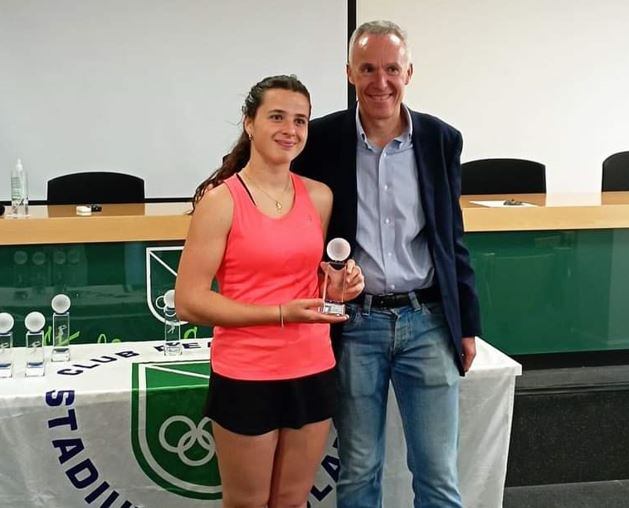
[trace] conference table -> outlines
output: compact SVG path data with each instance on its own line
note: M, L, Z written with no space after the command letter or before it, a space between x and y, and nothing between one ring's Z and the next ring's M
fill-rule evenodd
M186 340L183 355L175 357L165 357L159 341L74 345L70 362L46 364L46 376L24 378L25 348L15 348L14 378L0 379L0 506L62 508L84 506L117 507L220 507L221 486L209 421L203 414L210 374L208 363L211 339ZM515 379L521 372L519 364L478 338L478 355L471 370L461 383L460 396L461 411L459 473L464 504L468 508L500 508L502 500L512 415ZM405 508L413 504L401 425L396 403L390 398L386 428L388 448L384 473L384 507ZM338 463L335 436L333 431L309 498L311 507L334 507Z

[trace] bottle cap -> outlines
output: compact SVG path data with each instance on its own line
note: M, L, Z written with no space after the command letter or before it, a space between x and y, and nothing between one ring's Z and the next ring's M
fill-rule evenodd
M60 314L66 313L69 309L71 305L71 300L67 295L63 294L58 294L52 298L51 304L52 308L55 313Z
M45 324L45 318L43 314L35 311L28 314L25 319L25 326L28 330L28 331L33 333L38 332L42 329Z
M0 333L7 333L11 331L13 327L14 323L14 318L8 313L4 312L0 314Z

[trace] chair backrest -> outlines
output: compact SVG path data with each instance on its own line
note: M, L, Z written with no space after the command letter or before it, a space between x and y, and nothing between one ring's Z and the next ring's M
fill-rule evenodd
M629 151L612 154L603 161L602 184L602 191L629 191Z
M532 193L546 193L545 165L537 162L521 159L497 158L471 161L462 164L462 194L509 194Z
M140 203L145 201L144 179L123 173L107 172L82 172L59 176L48 181L47 192L47 204L85 204Z

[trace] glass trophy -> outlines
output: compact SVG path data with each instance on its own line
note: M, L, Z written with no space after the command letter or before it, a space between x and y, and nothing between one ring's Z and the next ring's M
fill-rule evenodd
M164 355L169 356L174 356L181 355L183 347L182 349L180 330L180 323L176 315L175 306L175 291L171 289L166 292L163 296L164 306Z
M7 378L12 376L13 364L13 352L12 348L13 344L13 335L12 330L14 323L14 318L9 314L4 312L0 314L0 378Z
M326 250L329 260L327 263L323 284L323 294L324 304L320 310L322 313L341 316L345 314L344 296L346 281L346 261L350 254L351 248L349 242L342 238L335 238L329 241Z
M25 325L27 329L25 345L26 345L26 364L25 375L29 377L34 376L43 376L45 373L45 362L43 342L44 335L42 330L45 324L45 316L39 312L30 312L25 319Z
M70 298L64 294L57 294L52 300L51 305L53 310L52 323L52 345L51 362L65 362L70 360L70 349L69 345L70 337L70 320L69 309L71 305Z

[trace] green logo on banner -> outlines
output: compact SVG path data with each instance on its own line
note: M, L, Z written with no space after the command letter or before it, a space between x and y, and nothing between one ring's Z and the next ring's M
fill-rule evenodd
M209 419L203 413L205 405L210 374L208 360L195 361L170 361L133 364L132 425L132 443L135 456L143 470L153 481L165 489L186 497L202 499L221 499L221 487L214 442Z

